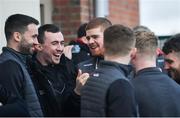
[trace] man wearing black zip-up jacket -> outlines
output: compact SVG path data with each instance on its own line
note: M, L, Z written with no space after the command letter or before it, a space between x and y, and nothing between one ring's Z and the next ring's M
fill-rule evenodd
M37 51L33 58L28 61L29 73L30 71L33 81L33 82L36 88L36 91L40 100L41 106L46 117L47 116L80 116L80 90L82 86L87 79L89 77L87 73L81 75L81 72L78 73L78 71L70 60L64 56L63 52L64 46L64 40L63 36L58 27L52 24L48 24L41 26L38 30L39 33L38 38L38 42L40 43L35 46L37 50Z
M81 116L96 117L133 117L137 116L137 106L133 87L131 83L127 77L128 77L131 71L131 67L128 65L129 61L133 58L136 52L135 43L135 38L133 34L133 32L130 28L120 25L114 25L107 28L104 32L104 46L106 50L105 51L105 59L104 61L100 61L99 66L99 68L95 70L87 81L85 85L82 90L81 103Z
M73 89L75 88L75 81L77 74L77 72L75 72L75 68L73 68L73 66L72 62L63 55L61 57L61 61L59 64L53 65L44 66L37 60L35 56L31 59L28 62L29 70L32 77L33 82L37 92L38 96L39 97L42 109L46 117L47 116L77 116L77 114L79 114L74 111L72 111L68 114L67 108L67 104L71 104L73 108L73 104L78 104L79 100L80 100L80 96L73 93ZM76 102L78 103L73 103ZM64 103L63 105L61 104ZM73 109L76 110L78 109Z

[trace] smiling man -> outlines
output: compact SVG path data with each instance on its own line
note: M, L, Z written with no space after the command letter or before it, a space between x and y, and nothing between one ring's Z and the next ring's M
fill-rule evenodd
M106 28L110 27L112 24L108 19L100 17L93 19L87 24L86 31L86 37L88 41L87 44L89 48L92 55L92 58L79 64L78 65L79 68L84 72L92 73L94 70L98 68L98 65L99 61L104 59L104 38L103 34Z
M32 83L29 73L27 72L26 63L26 58L27 54L31 54L33 53L35 48L33 46L37 44L38 26L39 22L35 19L33 17L22 14L13 14L6 19L4 30L5 28L5 33L7 44L8 45L1 50L3 51L0 57L0 78L1 76L0 82L2 86L6 87L8 91L17 96L17 98L22 99L26 104L31 117L38 117L43 116L39 102L34 86Z
M167 71L169 75L170 76L178 83L180 84L180 45L179 47L180 43L180 34L177 34L173 36L166 42L165 43L163 47L163 51L165 54L165 68Z
M77 69L73 65L72 61L65 57L63 53L64 47L64 38L59 28L56 26L52 24L47 24L42 26L38 29L39 36L38 34L38 40L39 44L35 45L35 49L37 50L36 55L31 59L28 62L29 71L31 74L33 82L36 87L36 91L40 100L40 103L45 117L46 116L79 116L80 114L80 92L81 86L83 86L89 76L87 73L82 74L80 73L79 72L77 77Z
M51 28L49 24L49 29L50 31L48 31L48 30L43 33L44 34L44 37L42 37L43 35L39 35L39 41L40 45L37 46L38 50L37 55L36 54L37 59L41 62L41 64L45 66L51 64L58 64L60 62L60 58L63 53L64 45L64 39L62 33L57 29L52 27L52 29L50 29ZM46 28L47 27L48 29L48 25L47 24L45 28L45 26L40 28L39 31L39 32L43 32L42 30ZM43 39L44 39L45 37L45 40L40 40Z

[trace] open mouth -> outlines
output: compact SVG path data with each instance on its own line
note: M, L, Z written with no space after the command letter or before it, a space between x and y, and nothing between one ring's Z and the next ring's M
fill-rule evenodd
M55 57L60 58L61 54L54 54Z
M89 48L91 49L95 49L99 46L95 45L90 45Z

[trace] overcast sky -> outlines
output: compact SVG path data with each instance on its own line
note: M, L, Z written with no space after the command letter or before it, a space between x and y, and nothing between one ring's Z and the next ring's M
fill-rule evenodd
M139 0L140 4L140 24L148 27L157 35L171 35L176 33L180 33L180 0Z

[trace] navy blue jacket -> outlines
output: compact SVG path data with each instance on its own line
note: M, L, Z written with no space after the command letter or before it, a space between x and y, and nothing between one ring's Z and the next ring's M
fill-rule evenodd
M13 95L12 95L10 91L7 91L7 89L0 85L0 101L2 105L1 107L0 105L0 117L21 117L30 116L28 112L28 110L26 104L24 100L21 100Z
M128 78L126 77L128 76L130 71L129 66L121 64L115 62L105 61L100 61L99 68L93 72L89 79L87 81L85 85L82 90L81 99L81 116L96 117L115 116L119 116L123 117L128 116L137 116L137 107L135 99L133 87Z
M180 116L180 99L179 101L180 95L180 86L173 80L159 70L160 69L156 67L152 67L150 68L146 68L139 71L137 73L134 79L132 79L133 84L135 88L136 98L138 103L139 111L139 115L143 117L171 117Z
M90 74L96 70L97 69L98 69L99 62L102 60L104 60L104 58L100 57L91 57L91 59L87 60L82 62L77 65L79 70L80 68L84 74L85 72Z
M0 56L0 82L2 85L2 86L6 87L8 91L12 92L12 94L13 94L20 99L23 99L27 105L27 108L30 114L30 116L43 116L38 98L33 84L29 74L26 68L26 56L28 55L24 55L10 48L5 47L3 48L3 52Z

